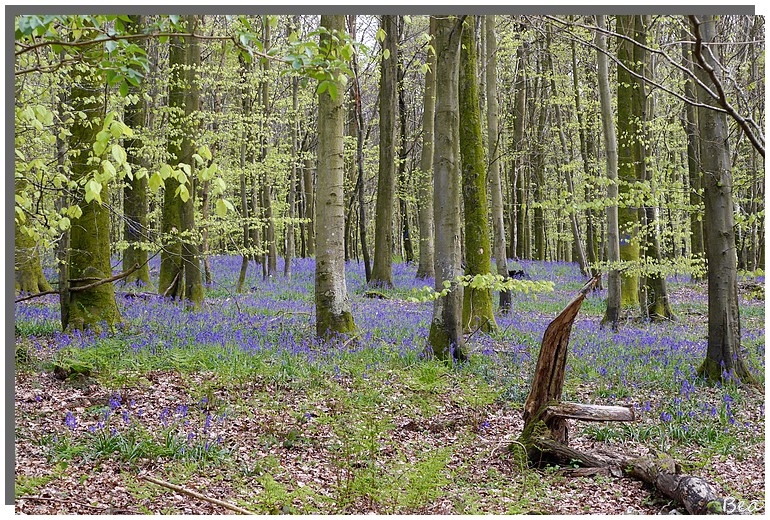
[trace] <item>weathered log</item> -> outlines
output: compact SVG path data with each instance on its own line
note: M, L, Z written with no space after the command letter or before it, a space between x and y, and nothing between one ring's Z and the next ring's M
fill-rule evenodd
M547 427L540 421L540 426L533 429L525 446L529 460L540 464L549 463L565 466L587 468L583 471L571 469L567 472L580 476L601 473L617 477L624 476L641 481L655 488L658 492L684 506L689 514L723 514L722 505L725 499L719 496L714 487L703 478L679 473L682 468L668 455L656 454L645 457L632 457L626 454L604 451L600 454L583 452L565 445L553 439Z
M547 424L554 417L587 421L621 421L630 422L636 419L633 408L621 406L610 406L586 404L574 403L559 403L548 406L543 413L543 419Z

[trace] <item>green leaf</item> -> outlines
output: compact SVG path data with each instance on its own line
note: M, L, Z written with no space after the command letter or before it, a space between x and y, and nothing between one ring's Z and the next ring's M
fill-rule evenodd
M111 151L111 154L117 165L121 165L125 163L127 159L127 155L123 147L117 144L113 144Z
M102 169L106 176L105 181L108 181L113 179L118 175L114 166L111 162L107 160L103 160L101 164Z
M217 216L221 217L225 217L227 215L228 209L227 204L226 204L224 199L218 199L216 202L216 209L215 209Z
M69 218L67 217L63 217L58 221L58 226L60 230L64 231L70 228L71 222Z
M183 184L181 184L177 187L175 195L178 195L183 202L187 202L189 200L190 196L188 188Z
M381 42L383 42L386 36L386 32L381 28L379 28L376 34L376 39Z
M383 60L387 61L388 60L390 56L390 52L389 49L384 49L383 52Z
M161 173L155 171L150 177L148 182L148 186L152 192L156 192L162 186L164 186L164 178Z
M102 184L94 180L90 180L85 187L85 199L87 203L94 201L101 203L100 194L102 190Z

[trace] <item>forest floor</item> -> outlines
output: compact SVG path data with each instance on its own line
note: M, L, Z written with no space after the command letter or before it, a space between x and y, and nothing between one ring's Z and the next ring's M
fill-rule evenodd
M361 267L348 264L348 287L359 332L355 337L320 344L313 335L312 260L296 260L292 279L250 277L247 293L233 294L240 258L212 258L216 283L207 288L207 304L199 311L190 311L141 290L118 288L123 324L118 330L98 336L60 333L56 298L42 297L16 306L16 512L23 514L234 514L240 509L262 514L660 514L679 507L637 481L625 478L568 476L567 467L519 467L508 452L522 430L521 412L544 329L585 282L571 263L518 262L533 279L554 282L554 292L515 295L512 312L498 316L498 333L470 336L471 362L450 367L424 355L432 304L408 299L430 281L415 281L413 266L394 265L394 288L382 291L386 299L368 299ZM668 282L677 322L655 323L627 320L616 333L599 327L606 292L588 295L572 331L564 401L633 406L639 418L634 424L570 423L570 445L588 451L605 448L637 455L663 451L678 460L684 472L707 478L728 501L727 507L757 514L765 512L765 391L731 382L708 386L694 374L705 353L706 315L705 284L672 277ZM742 277L741 307L743 352L751 371L764 386L764 277Z

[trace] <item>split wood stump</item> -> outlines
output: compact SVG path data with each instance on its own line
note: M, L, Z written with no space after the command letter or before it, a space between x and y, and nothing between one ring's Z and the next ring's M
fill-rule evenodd
M618 477L625 476L640 480L654 487L664 495L684 505L690 514L721 513L723 501L712 486L702 478L680 474L679 465L666 455L636 457L604 451L596 454L582 452L568 446L568 419L588 421L636 421L633 408L618 406L608 406L561 402L570 333L576 316L588 292L600 282L601 277L599 273L581 288L577 295L549 325L544 334L532 384L523 409L524 426L520 439L509 447L517 458L538 465L549 462L569 466L576 464L583 467L571 473L575 475L588 475L603 474Z

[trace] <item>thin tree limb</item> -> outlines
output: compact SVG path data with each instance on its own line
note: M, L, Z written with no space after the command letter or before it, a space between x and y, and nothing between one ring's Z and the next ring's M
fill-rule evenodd
M70 287L68 291L73 292L84 291L104 284L113 282L124 278L128 276L139 269L141 266L137 263L129 269L123 272L108 278L100 279L88 285L76 287ZM46 291L15 299L14 303L18 303L24 301L38 297L51 294L59 294L59 290L54 290L50 291ZM76 280L70 280L71 282Z
M256 515L256 513L227 502L206 496L192 490L149 476L141 476L142 479L155 484L175 491L180 492L207 502L224 507L233 511L248 515Z

